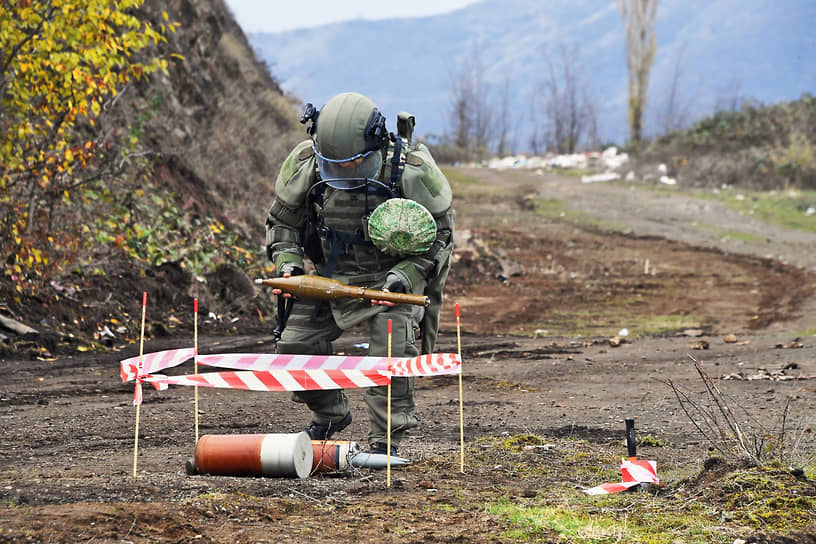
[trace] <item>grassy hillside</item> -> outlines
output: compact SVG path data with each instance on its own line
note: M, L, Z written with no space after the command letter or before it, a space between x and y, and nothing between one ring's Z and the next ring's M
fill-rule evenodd
M298 105L285 96L262 62L258 60L222 0L148 0L136 12L140 20L150 22L156 29L177 22L176 32L164 32L166 40L137 51L139 59L165 58L168 68L131 81L105 100L98 118L78 123L65 138L104 150L92 161L61 172L57 197L32 185L31 198L15 208L35 210L41 220L28 222L30 228L9 240L0 278L0 312L52 336L55 342L99 336L106 323L111 331L123 324L131 335L142 291L147 290L157 319L166 322L170 313L192 307L192 297L201 298L204 315L212 311L218 320L229 313L246 313L245 321L262 322L270 307L266 300L237 306L255 296L245 277L263 273L268 261L261 248L264 240L263 223L272 198L276 174L289 149L304 136L297 119ZM14 11L3 12L5 22L17 25ZM64 319L75 311L88 315L87 319ZM5 212L15 212L11 201Z
M670 134L651 142L639 158L641 162L650 164L660 162L665 163L678 182L687 185L719 187L724 184L764 190L785 188L816 189L816 97L805 93L799 100L769 105L747 103L738 111L722 111L711 117L702 120L685 130Z

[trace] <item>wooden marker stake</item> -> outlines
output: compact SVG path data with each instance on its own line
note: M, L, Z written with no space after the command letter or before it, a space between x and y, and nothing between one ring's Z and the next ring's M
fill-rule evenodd
M136 416L134 442L133 465L133 477L137 478L137 466L138 446L140 415L140 407L142 402L141 379L143 368L144 334L147 297L146 290L142 295L142 310L141 323L140 344L139 357L134 396L134 402L136 405Z
M457 331L457 348L460 361L460 369L458 382L459 388L459 411L460 433L460 472L464 474L464 437L463 414L463 387L461 363L462 355L461 344L460 321L460 312L459 305L458 302L455 306Z

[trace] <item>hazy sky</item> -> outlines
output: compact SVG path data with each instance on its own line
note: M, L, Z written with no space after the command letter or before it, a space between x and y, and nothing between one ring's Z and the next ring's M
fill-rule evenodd
M389 2L369 0L303 0L297 1L275 0L226 0L227 4L244 32L277 32L360 18L375 19L424 16L446 13L476 2L478 0L412 0L408 2Z

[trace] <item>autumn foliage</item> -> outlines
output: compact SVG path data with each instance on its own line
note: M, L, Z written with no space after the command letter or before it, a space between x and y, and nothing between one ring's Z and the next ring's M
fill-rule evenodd
M134 61L136 52L165 41L164 32L176 30L164 13L164 22L155 27L136 16L142 0L0 0L0 254L4 259L0 266L15 282L32 281L69 262L86 242L93 225L89 209L110 204L109 191L138 144L138 135L131 130L117 137L96 130L96 123L127 86L150 73L167 68L167 59L157 57L144 62Z

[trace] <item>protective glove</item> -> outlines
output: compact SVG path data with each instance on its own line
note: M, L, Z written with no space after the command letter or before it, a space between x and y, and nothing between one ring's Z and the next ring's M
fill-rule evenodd
M286 263L282 265L278 271L279 277L282 277L286 275L292 276L296 276L303 275L305 272L303 268L294 263Z
M393 293L407 293L408 291L403 278L398 275L394 273L389 272L386 277L383 289Z

